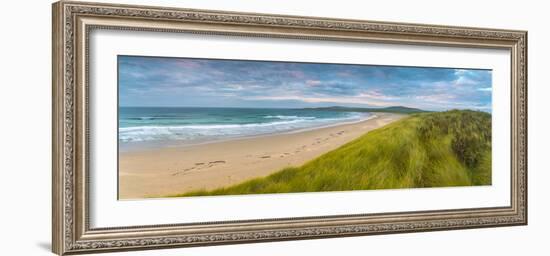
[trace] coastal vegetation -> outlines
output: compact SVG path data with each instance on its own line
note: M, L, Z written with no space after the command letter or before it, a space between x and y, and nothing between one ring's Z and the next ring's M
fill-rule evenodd
M425 112L412 109L398 109L412 114L405 118L370 132L334 150L324 154L298 167L289 167L265 177L253 179L236 185L209 191L196 191L174 196L195 196L306 192L411 188L460 186L491 185L491 114L482 112L466 110L455 110L443 112Z

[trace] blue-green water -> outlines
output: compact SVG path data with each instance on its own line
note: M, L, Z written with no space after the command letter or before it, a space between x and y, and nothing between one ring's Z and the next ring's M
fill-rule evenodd
M201 143L232 138L263 135L267 134L282 133L327 126L336 124L360 121L369 118L370 114L366 113L345 112L325 110L301 109L263 109L241 108L211 108L165 107L119 107L119 143L144 142L175 142L186 144Z

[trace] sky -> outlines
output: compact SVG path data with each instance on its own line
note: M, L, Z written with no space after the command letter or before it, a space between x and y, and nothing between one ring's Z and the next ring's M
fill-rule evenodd
M118 56L119 74L119 106L211 107L293 108L335 106L364 107L376 107L403 106L436 111L452 109L470 109L491 112L492 75L490 70L447 68L361 65L235 60Z

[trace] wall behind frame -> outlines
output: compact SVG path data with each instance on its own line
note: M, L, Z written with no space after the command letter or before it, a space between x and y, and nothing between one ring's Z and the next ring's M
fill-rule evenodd
M549 66L547 59L550 55L550 36L543 24L550 22L543 1L529 0L518 2L464 0L450 3L432 0L402 1L393 0L377 1L363 1L341 0L337 1L269 0L258 1L246 0L159 1L145 0L94 0L100 2L170 6L192 8L360 19L528 30L529 102L529 225L524 227L497 228L315 240L205 247L108 254L113 255L256 255L364 255L368 253L375 255L442 255L469 255L473 253L481 255L540 255L548 251L544 246L547 239L546 231L550 228L550 208L546 196L550 194L550 187L546 184L550 179L546 154L550 140L550 122L546 118L550 103L550 81L546 71ZM0 134L0 187L3 209L0 219L0 233L5 242L0 249L1 255L50 255L51 185L51 82L51 1L30 0L26 1L10 1L3 4L5 12L1 15L2 37L0 52L0 109L1 113Z

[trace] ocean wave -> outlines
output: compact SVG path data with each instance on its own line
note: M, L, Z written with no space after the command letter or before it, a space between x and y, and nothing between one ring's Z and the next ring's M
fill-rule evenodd
M267 115L269 116L264 116L264 118L269 119L280 119L284 120L293 119L299 119L308 120L317 119L316 117L304 116L299 116L291 115L293 116L285 115Z
M219 124L197 125L181 125L159 126L140 126L119 128L120 132L132 131L148 129L154 130L159 129L178 129L185 130L185 129L196 130L222 129L243 128L268 127L289 124L297 123L302 122L299 120L295 120L291 121L287 121L264 123L238 124Z
M142 117L126 117L123 119L128 120L137 120L141 121L148 120L171 120L182 119L185 117L169 116L144 116Z
M327 126L335 124L365 120L370 115L360 114L352 114L336 118L307 118L296 116L273 116L273 119L277 119L282 121L278 121L259 123L237 124L201 124L179 125L145 125L119 128L119 140L122 142L163 141L188 141L199 140L204 141L238 137L252 136L293 131Z
M159 118L153 117L128 117L124 119L131 120L155 120Z

